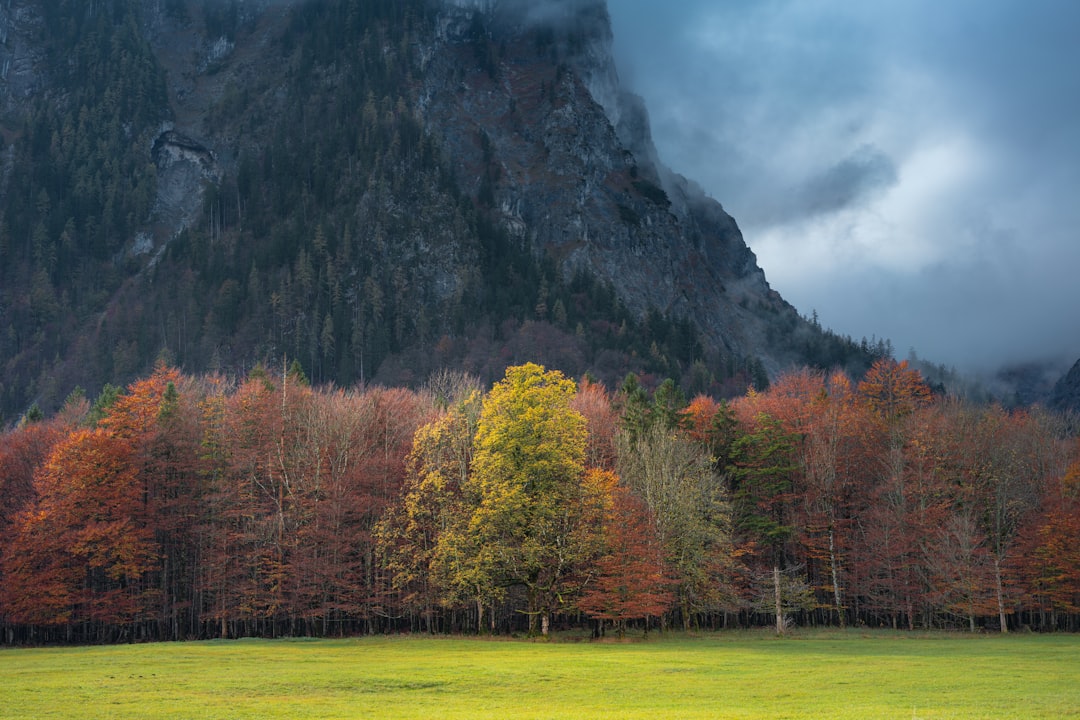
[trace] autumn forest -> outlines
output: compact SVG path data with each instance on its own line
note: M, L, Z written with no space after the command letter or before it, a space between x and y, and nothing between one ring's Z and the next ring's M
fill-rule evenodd
M934 395L915 369L883 358L855 383L844 375L799 370L728 402L701 395L687 402L670 380L649 389L631 374L617 391L532 364L511 367L490 390L465 373L439 371L420 389L311 387L299 366L257 369L244 379L187 375L165 366L122 390L108 387L93 402L77 391L52 418L35 414L0 436L0 621L5 643L90 642L257 636L326 636L394 632L538 634L571 627L609 633L640 629L815 625L1010 631L1080 629L1080 448L1066 418L1036 409L1011 411Z

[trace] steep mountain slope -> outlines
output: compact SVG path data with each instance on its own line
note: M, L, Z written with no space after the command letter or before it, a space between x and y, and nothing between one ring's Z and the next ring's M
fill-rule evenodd
M1080 360L1078 360L1066 374L1059 379L1054 388L1049 404L1051 408L1062 411L1080 412Z
M293 357L318 381L418 382L439 365L453 365L496 377L507 362L530 359L615 382L629 369L676 377L689 389L734 392L793 362L861 369L881 347L859 346L805 321L769 287L735 224L719 204L657 162L641 102L620 89L612 61L606 4L599 0L563 0L541 15L530 2L485 3L483 8L418 0L121 0L89 6L74 0L13 0L0 8L0 130L4 141L0 196L0 412L22 412L32 401L54 408L72 387L124 382L161 356L191 371L245 372L254 362Z
M619 86L612 59L610 26L605 2L583 0L558 4L561 11L531 22L525 4L506 3L485 23L467 10L446 13L426 67L420 104L429 127L435 127L459 164L466 189L491 205L509 231L550 251L567 271L582 267L615 284L630 307L641 314L650 308L695 319L710 344L738 354L762 354L772 369L795 359L767 330L781 316L798 328L793 309L771 290L732 218L698 189L657 162L643 105Z

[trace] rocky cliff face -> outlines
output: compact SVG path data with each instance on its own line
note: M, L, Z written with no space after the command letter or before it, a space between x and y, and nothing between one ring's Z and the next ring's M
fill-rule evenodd
M695 320L710 342L739 355L760 356L773 371L797 358L767 337L767 326L779 313L789 325L800 323L794 310L771 290L733 220L714 199L658 162L643 102L620 86L612 55L610 22L604 0L568 0L547 5L543 13L532 3L445 3L433 34L417 41L423 73L417 78L416 105L428 131L439 138L463 188L480 201L492 205L506 230L538 251L550 252L568 275L581 267L612 283L625 303L638 313L651 309ZM173 233L191 224L202 201L203 187L229 166L230 147L260 139L214 132L211 109L234 87L266 84L259 79L287 70L283 62L263 54L295 3L266 1L241 4L238 23L249 28L240 41L204 35L196 23L169 16L158 3L146 3L146 31L167 73L175 121L164 128L159 143L171 151L155 156L159 171L159 217ZM169 144L169 136L186 136L187 144ZM183 148L201 147L196 156Z
M6 109L10 109L42 88L45 53L40 41L44 23L38 4L29 0L10 0L0 5L0 103Z
M589 0L556 4L550 12L538 16L523 4L509 3L480 22L470 7L450 7L443 13L434 42L424 49L426 61L419 103L427 126L439 135L456 160L465 188L497 207L508 230L555 255L568 273L581 266L613 283L629 306L642 313L649 307L694 319L711 341L734 352L764 355L774 370L792 359L767 338L767 325L776 314L794 315L794 310L769 288L734 220L696 186L664 167L657 159L643 102L620 87L611 52L611 30L605 2Z
M42 89L43 77L44 50L39 40L43 25L43 19L35 3L28 0L11 0L0 4L0 112L9 113ZM14 128L0 128L0 196L5 194L12 173L15 149L12 144L18 137Z
M1052 409L1063 411L1080 412L1080 359L1072 367L1056 384L1049 404Z

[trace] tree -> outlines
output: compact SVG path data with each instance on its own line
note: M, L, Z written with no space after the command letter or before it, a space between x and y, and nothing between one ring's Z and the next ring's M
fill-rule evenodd
M658 423L668 430L672 430L685 428L687 421L685 398L672 378L667 378L660 385L653 394L652 406L649 413L654 423Z
M32 625L59 625L88 622L103 628L128 624L145 616L155 592L143 582L155 563L153 535L147 521L144 496L132 459L131 444L103 430L77 430L55 446L35 479L39 500L16 517L12 542L5 547L2 562L5 581L2 600L12 621Z
M731 469L736 525L755 546L762 548L764 559L772 565L776 634L784 634L785 628L782 583L781 577L786 545L796 532L792 522L792 491L794 487L794 476L798 468L795 453L795 437L784 429L780 422L766 414L759 414L752 427L733 444L732 453L735 466Z
M711 456L703 445L681 434L658 425L639 433L622 432L618 437L620 477L643 503L655 522L657 538L672 577L684 627L689 627L695 614L704 611L728 610L735 604L731 584L731 509Z
M966 617L970 632L976 631L976 617L994 612L997 608L994 598L994 578L991 556L986 547L986 538L979 529L976 522L967 514L951 514L942 526L935 529L934 553L927 562L932 578L932 587L938 602L948 613Z
M363 391L324 390L315 392L292 392L301 401L286 415L283 435L271 446L280 475L287 480L288 501L284 509L288 538L284 558L285 608L291 622L304 622L309 632L327 634L332 624L340 630L349 619L369 619L383 607L385 587L383 573L376 562L374 529L386 506L399 494L405 445L412 438L419 415L417 397L406 390L375 388Z
M706 447L715 455L719 466L726 465L727 452L734 437L735 419L729 404L723 400L719 402L705 395L697 395L687 406L684 413L687 434L692 439Z
M1065 472L1052 480L1042 500L1041 511L1031 517L1021 531L1019 541L1022 551L1014 562L1023 580L1027 593L1053 617L1058 611L1074 615L1080 613L1080 460L1075 460ZM1052 630L1057 624L1052 619L1048 624Z
M980 485L979 522L988 539L989 550L993 560L998 615L1002 633L1008 630L1006 596L1007 580L1004 572L1016 553L1016 545L1023 519L1037 509L1040 497L1044 497L1055 479L1065 476L1067 464L1064 423L1059 417L1035 409L1031 412L1017 411L1003 417L995 410L991 415L991 427L998 431L991 435L991 452L987 454L992 470Z
M407 448L422 418L417 395L406 390L377 388L363 392L315 391L293 373L284 373L278 386L263 373L253 374L232 396L211 397L207 403L207 437L204 443L208 475L203 528L200 533L206 559L199 586L210 607L210 614L224 634L274 631L283 622L293 631L299 622L310 632L327 632L331 622L370 621L380 612L387 583L376 559L374 529L388 504L400 494Z
M614 622L621 637L627 621L660 616L670 607L676 597L671 590L674 582L666 573L662 547L659 541L655 522L644 503L627 488L620 485L617 476L608 471L590 470L587 482L595 487L597 495L606 498L602 529L603 552L596 562L596 576L577 602L578 608L593 618Z
M200 446L203 434L199 404L204 388L192 378L162 373L160 368L154 375L161 381L145 386L145 392L135 390L138 383L129 388L129 396L145 395L146 405L156 409L156 416L134 439L134 458L145 494L156 546L155 583L160 590L159 638L195 637L199 633L198 616L199 604L195 589L200 557L196 550L196 525L203 499L203 487L200 457Z
M651 410L649 406L648 392L641 385L636 374L630 373L625 377L619 392L618 401L622 411L622 429L633 438L647 430L652 422Z
M930 593L930 572L926 561L934 555L935 529L942 526L948 513L948 500L937 465L942 420L932 401L930 390L917 371L887 357L876 360L857 388L860 404L871 420L863 422L865 434L875 437L876 451L861 491L857 511L861 521L853 561L864 598L869 608L890 614L894 627L902 616L910 629L914 628L917 613Z
M389 507L375 529L380 562L390 573L391 588L400 596L400 603L406 610L419 610L430 632L434 631L433 615L436 603L451 605L467 598L476 601L478 631L482 630L487 578L471 574L456 564L459 554L450 551L467 532L464 521L469 517L462 490L467 484L481 402L479 393L475 391L430 422L417 429L407 463L406 477L400 500Z
M587 422L588 438L586 448L586 465L591 468L614 469L616 461L616 435L618 431L618 418L609 395L602 385L586 379L581 380L576 394L570 404L572 408L583 415Z
M906 360L898 363L888 356L875 361L858 387L858 391L870 409L880 417L891 420L903 417L928 404L933 395L918 370L910 369Z
M151 433L159 418L168 388L172 386L171 394L176 392L176 384L180 378L179 371L160 365L150 377L132 383L123 394L109 390L108 385L94 407L98 408L100 403L102 415L98 423L102 427L107 428L115 436L135 441ZM173 394L172 401L177 400Z
M71 424L58 420L23 424L0 436L0 543L18 513L35 499L34 474L47 458L52 448L71 428Z
M823 564L825 577L817 579L817 586L828 589L839 624L844 627L847 614L847 581L853 545L854 507L858 488L865 483L877 436L873 431L875 426L864 407L857 402L850 381L843 373L837 372L827 379L823 378L815 390L803 400L808 411L800 445L801 484L797 509L801 540L809 563Z
M507 368L505 377L485 396L477 428L476 447L465 494L475 498L466 534L472 565L479 565L497 586L522 586L527 594L527 610L532 631L538 617L543 635L548 633L551 612L567 607L581 581L574 576L595 549L587 544L587 498L582 483L587 429L584 417L569 406L577 387L557 371L548 371L534 363Z

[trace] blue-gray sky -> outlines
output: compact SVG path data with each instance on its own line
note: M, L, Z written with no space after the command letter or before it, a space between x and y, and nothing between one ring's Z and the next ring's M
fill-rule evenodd
M1080 356L1080 2L1064 0L609 0L621 81L645 98L660 156L667 165L699 183L735 217L773 287L807 316L816 309L823 324L855 338L874 335L891 339L901 357L913 346L921 357L972 371L1023 360L1052 359L1070 363Z

